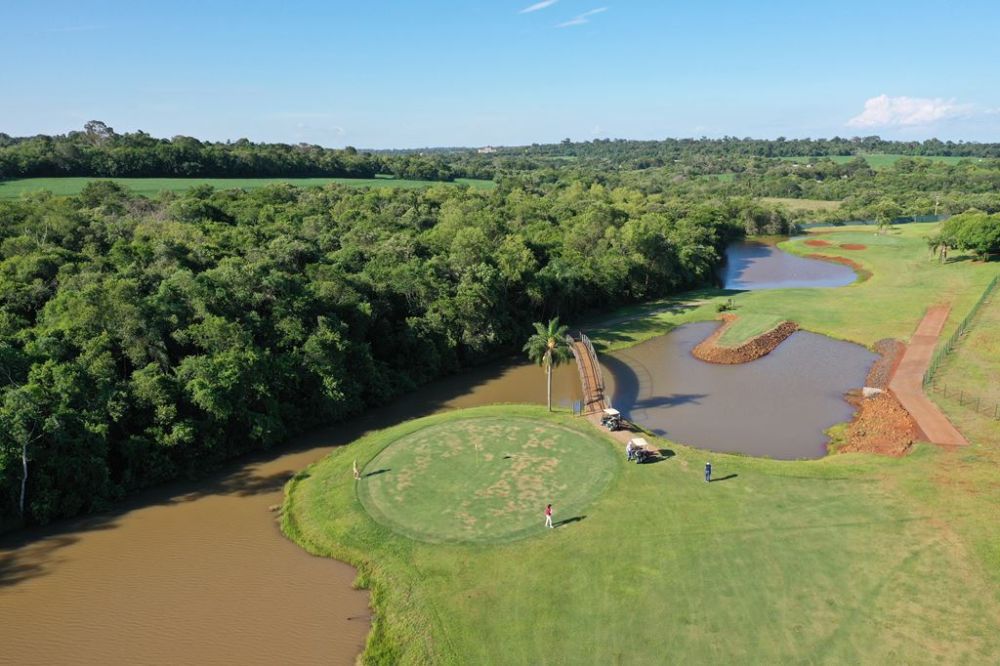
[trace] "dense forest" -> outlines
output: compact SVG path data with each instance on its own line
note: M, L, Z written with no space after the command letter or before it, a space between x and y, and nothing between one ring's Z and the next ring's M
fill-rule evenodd
M133 196L111 181L95 181L75 198L38 194L0 204L0 521L18 517L24 478L25 520L37 523L100 508L143 486L203 471L240 452L273 446L305 429L342 418L388 400L434 378L520 347L533 321L559 314L567 319L603 303L640 301L711 282L724 243L748 231L788 231L785 217L748 199L692 203L630 189L566 182L535 191L512 186L485 193L446 184L422 190L266 187L248 192L195 188L182 196L165 194L154 200Z
M256 143L243 139L233 142L205 142L191 137L177 136L170 139L159 139L142 132L119 134L103 122L90 120L82 130L63 135L16 138L0 133L0 179L70 176L120 177L210 177L214 178L287 177L324 177L369 178L382 174L403 178L449 181L457 177L450 165L440 157L409 154L390 157L358 152L355 148L330 149L308 144L297 145Z
M713 282L725 243L744 234L787 234L799 221L896 218L928 214L956 214L931 246L971 249L984 258L1000 248L1000 161L995 144L893 143L873 139L816 141L688 140L568 143L484 153L460 150L382 154L277 144L211 143L183 137L156 140L141 132L122 135L97 122L64 136L16 139L0 134L0 173L7 177L38 175L172 176L394 176L446 181L458 175L493 178L498 186L488 193L443 183L420 190L272 185L244 192L197 186L182 194L165 192L152 200L134 195L112 181L95 180L72 198L39 192L0 202L0 526L20 523L24 522L42 522L104 507L131 491L176 477L200 474L245 451L274 446L305 429L342 419L450 372L520 348L533 323L558 314L567 320L604 304L642 301ZM859 153L876 150L913 154L877 169ZM926 151L976 158L945 162L921 158ZM829 208L786 207L797 201L835 202ZM828 159L854 149L855 159Z

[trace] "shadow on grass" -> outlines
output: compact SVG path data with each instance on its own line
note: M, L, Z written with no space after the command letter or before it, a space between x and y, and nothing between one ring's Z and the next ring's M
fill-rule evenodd
M367 473L363 475L366 478L371 477L389 472L392 468L381 468Z
M734 473L723 477L714 478L709 482L713 483L716 482L720 482L732 479L738 477L738 474Z
M553 527L560 527L574 523L580 522L586 518L586 515L581 515L553 522Z
M658 449L658 454L654 457L648 457L640 461L637 461L637 464L646 465L654 464L668 460L672 458L676 455L674 451L670 449Z

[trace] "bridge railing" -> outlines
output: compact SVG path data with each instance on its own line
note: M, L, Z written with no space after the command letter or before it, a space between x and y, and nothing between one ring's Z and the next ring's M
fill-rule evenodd
M604 392L605 388L602 371L592 344L588 337L580 331L576 336L568 334L566 340L570 347L577 362L586 405L605 402ZM587 365L592 369L589 373Z

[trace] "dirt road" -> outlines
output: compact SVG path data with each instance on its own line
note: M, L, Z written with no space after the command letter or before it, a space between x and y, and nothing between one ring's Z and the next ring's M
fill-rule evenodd
M942 329L950 311L950 305L940 305L930 307L911 338L902 358L890 382L889 387L916 422L928 441L942 446L964 446L969 443L933 402L924 393L922 383L924 374L929 366Z

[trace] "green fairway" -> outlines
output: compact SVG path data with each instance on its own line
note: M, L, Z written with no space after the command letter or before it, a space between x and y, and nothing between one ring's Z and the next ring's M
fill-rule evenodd
M57 195L74 195L79 193L86 183L96 180L113 180L137 194L152 196L164 191L184 191L199 185L208 185L220 190L229 189L252 189L275 183L286 183L300 187L324 186L332 183L355 187L423 188L447 183L436 181L408 180L385 177L366 179L331 178L117 178L66 177L62 178L35 178L5 181L0 181L0 198L16 198L25 193L45 190ZM494 189L494 181L458 178L453 183L483 190Z
M950 156L914 156L894 154L873 154L861 155L873 169L878 170L889 168L897 161L902 158L922 159L949 164L956 164L965 159L979 162L981 158L977 158ZM823 159L828 159L841 164L854 160L858 156L852 155L846 156L828 156L824 157L814 156L796 156L779 158L788 161L793 161L799 163L811 163Z
M717 342L720 347L734 347L756 336L773 329L782 323L786 319L774 314L745 312L738 315L737 319L724 331Z
M610 445L591 432L520 418L488 418L482 417L431 425L395 440L365 465L357 493L368 512L379 522L406 536L429 542L449 541L492 542L511 540L543 531L542 509L551 501L559 502L555 522L580 520L583 510L607 485L618 467Z
M954 310L945 327L944 336L950 335L1000 268L1000 262L980 263L967 256L955 255L945 264L929 258L925 237L936 231L937 222L900 225L886 235L877 234L870 226L846 227L837 231L809 235L830 241L829 247L810 247L800 238L779 243L781 249L798 254L820 254L851 259L873 273L872 278L839 288L806 288L732 292L708 289L628 308L584 326L596 346L605 351L623 348L669 331L680 324L718 318L717 305L731 298L736 306L734 313L742 320L723 336L722 344L734 346L784 320L793 320L804 329L871 346L881 338L892 337L907 340L930 303L951 302ZM840 244L861 244L867 249L853 250L841 248Z
M534 419L540 424L586 432L593 426L565 415L549 415L543 408L505 406L442 414L373 434L316 463L290 483L282 519L286 533L312 552L344 559L359 567L361 581L372 588L375 624L366 655L368 663L498 663L523 664L628 663L995 663L1000 656L1000 598L982 566L958 545L959 540L935 504L914 501L915 493L947 454L925 446L903 461L848 454L816 461L786 462L713 454L664 443L676 454L655 465L631 465L618 458L618 475L580 520L550 532L537 529L534 537L503 544L432 544L411 540L371 518L359 500L350 472L353 459L365 461L423 428L460 424L471 418ZM705 484L700 470L707 457L713 461L718 482ZM604 435L612 452L619 445Z

